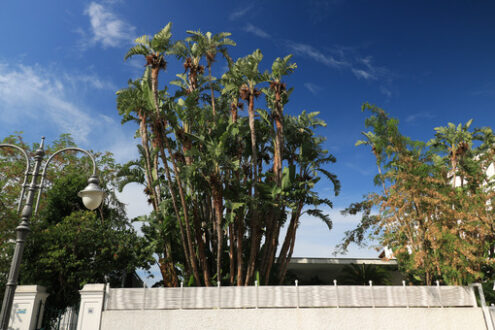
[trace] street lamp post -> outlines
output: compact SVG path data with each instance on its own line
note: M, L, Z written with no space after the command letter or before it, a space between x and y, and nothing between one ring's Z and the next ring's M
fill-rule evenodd
M82 198L84 204L88 209L93 210L97 208L102 202L104 194L103 190L99 186L99 181L96 175L96 163L94 158L91 153L83 149L72 147L61 149L49 157L43 168L40 184L37 183L43 159L45 155L44 149L44 136L39 147L35 152L33 169L31 172L31 161L26 151L18 146L10 144L0 144L0 148L13 148L23 153L26 163L26 168L17 210L19 214L22 206L27 187L27 193L21 215L21 221L19 225L16 229L16 244L5 290L0 317L0 330L7 330L17 283L21 261L27 235L30 231L29 224L29 220L33 212L33 201L37 190L39 190L35 205L34 214L36 215L46 173L47 167L53 157L62 152L69 151L75 151L82 152L88 155L92 161L93 165L93 170L92 175L88 180L89 184L85 189L78 193L78 196ZM28 185L29 176L31 176L31 181Z

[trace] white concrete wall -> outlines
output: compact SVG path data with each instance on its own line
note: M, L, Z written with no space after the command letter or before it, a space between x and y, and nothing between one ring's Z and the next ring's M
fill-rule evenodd
M407 330L412 329L445 330L466 329L470 330L487 329L481 308L346 308L304 308L299 309L232 309L210 310L138 310L104 311L102 317L101 330L122 329L216 329L306 329L310 330L325 329L353 330L360 329L378 329L382 330L393 329Z
M44 309L45 302L48 295L44 287L35 285L21 285L16 288L9 324L9 330L31 330L36 329L41 326L42 317Z
M79 313L78 317L77 330L95 330L100 329L100 325L104 299L105 284L86 284L80 292L81 297Z

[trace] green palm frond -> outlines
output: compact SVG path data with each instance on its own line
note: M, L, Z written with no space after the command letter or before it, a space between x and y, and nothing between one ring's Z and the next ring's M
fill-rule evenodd
M137 55L141 55L145 56L149 54L150 52L150 50L145 46L141 44L139 44L130 48L128 52L126 54L124 58L124 60L126 60L131 57Z

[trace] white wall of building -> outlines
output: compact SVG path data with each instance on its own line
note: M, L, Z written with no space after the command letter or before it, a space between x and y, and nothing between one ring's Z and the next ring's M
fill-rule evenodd
M353 308L302 308L298 309L238 309L204 310L140 310L104 311L102 317L101 330L117 329L121 330L132 329L236 329L309 329L313 330L322 329L376 329L385 330L389 329L414 330L420 329L439 330L469 329L467 330L487 329L481 308Z

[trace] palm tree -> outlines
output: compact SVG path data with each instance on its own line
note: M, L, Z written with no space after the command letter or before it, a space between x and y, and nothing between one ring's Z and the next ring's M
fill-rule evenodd
M226 38L231 35L231 33L225 32L214 34L207 32L204 34L199 31L194 31L190 30L186 32L192 36L186 38L187 41L191 41L197 43L200 53L206 57L208 69L208 73L210 85L211 99L212 111L214 118L216 115L215 100L214 93L212 73L212 64L215 60L216 55L219 51L226 55L226 50L225 46L229 45L232 46L236 46L236 43L230 39Z
M179 191L184 216L188 245L188 260L191 266L196 281L200 284L199 274L197 268L190 230L189 220L186 202L182 186L177 167L168 138L164 134L164 130L167 123L162 118L160 108L158 88L158 75L160 71L165 69L167 64L164 57L169 52L172 47L171 39L172 35L171 30L171 21L163 29L151 38L145 34L134 41L138 44L130 49L125 56L124 60L136 55L140 55L145 56L147 66L151 67L151 85L156 115L153 126L156 134L155 138L161 154L164 168L167 176L167 180L172 198L175 199L175 195L172 186L172 180L168 166L167 158L163 147L160 147L164 144L170 156ZM176 211L177 219L181 219L175 200L174 207Z
M272 65L272 71L270 74L270 85L269 89L264 91L267 96L267 102L269 107L272 111L272 117L275 122L276 132L274 152L274 163L273 168L278 186L281 182L281 175L284 139L283 124L283 107L288 101L288 97L293 89L287 91L286 84L281 81L282 77L292 73L297 68L297 64L289 62L293 55L289 55L281 59L282 58L277 58Z
M291 55L289 55L284 58L277 58L272 65L272 71L269 76L270 87L262 89L266 96L267 105L271 110L271 116L270 125L273 130L273 122L275 122L275 135L273 151L273 171L276 184L279 188L281 187L284 138L283 107L288 102L288 98L293 89L287 91L286 84L282 82L282 77L292 73L298 66L294 63L290 63ZM271 209L270 216L265 218L267 229L264 253L261 264L261 268L265 279L265 283L268 283L273 257L275 253L278 234L277 230L279 221L281 221L283 210L285 207L280 199L279 193L276 197L278 206Z
M428 142L428 145L445 150L448 154L447 156L450 161L450 169L452 176L451 183L452 187L456 187L458 166L460 161L464 156L472 147L473 133L468 131L468 130L472 123L472 119L463 125L459 123L457 126L450 122L447 127L439 127L435 128L435 137ZM461 185L464 185L464 180L461 176Z
M328 199L320 198L313 188L320 179L318 172L324 175L333 185L336 196L340 190L340 183L335 174L326 170L322 165L335 162L336 158L321 147L326 138L315 136L314 129L320 126L327 126L324 122L316 117L318 112L307 113L303 111L298 117L286 116L284 120L287 127L286 142L288 167L282 178L282 189L293 192L286 197L287 202L292 210L287 232L278 257L279 270L278 279L282 283L295 246L295 238L300 219L305 205L313 205L315 209L308 209L306 212L321 219L331 228L331 220L317 208L324 203L331 208L332 204Z
M232 124L238 124L238 109L242 109L244 104L239 102L240 94L240 89L243 83L243 77L239 67L238 63L233 63L228 57L229 70L222 77L221 82L224 87L222 90L222 96L229 100L230 104L231 120ZM229 253L230 259L230 271L231 283L233 284L235 274L234 267L234 245L235 243L236 253L235 259L237 266L237 285L239 286L243 284L243 271L244 267L243 252L243 243L244 223L242 218L236 214L233 223L229 223L229 231L230 249ZM240 165L242 160L243 148L239 147L235 156ZM241 175L240 170L236 170L234 175L238 182L240 181ZM235 145L240 145L240 139L237 135L235 138ZM236 211L230 209L231 213Z
M257 190L256 185L258 182L258 163L255 122L254 101L261 93L255 86L267 80L267 74L261 74L258 68L263 56L259 49L251 54L238 60L237 64L243 77L244 82L239 89L240 98L248 102L248 108L249 124L251 139L251 151L252 175L251 192L252 196L257 197ZM260 231L260 226L256 206L254 206L251 218L251 243L250 254L245 281L245 285L248 285L254 273L258 246L261 238Z
M148 110L150 108L149 103L145 98L142 84L144 84L142 80L133 81L129 80L127 88L117 91L117 108L120 115L124 117L122 123L132 120L138 121L139 127L139 135L141 138L141 145L143 157L145 161L145 170L147 190L151 196L152 204L155 211L159 209L160 195L156 189L159 188L152 184L158 179L153 176L153 170L152 166L151 153L149 149L149 144L147 124L149 115ZM133 115L134 111L137 115L137 119Z

